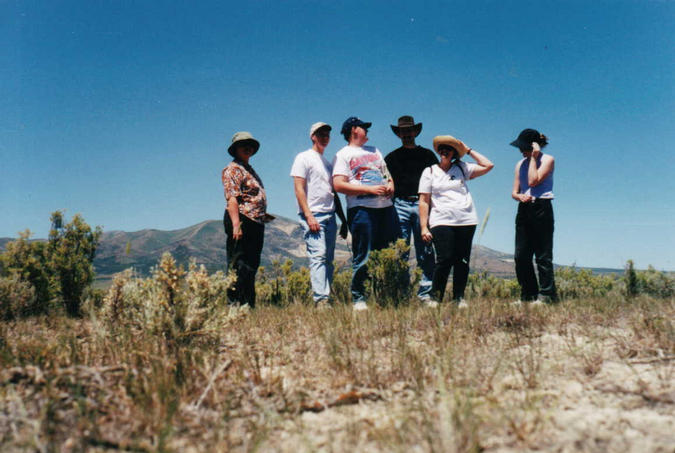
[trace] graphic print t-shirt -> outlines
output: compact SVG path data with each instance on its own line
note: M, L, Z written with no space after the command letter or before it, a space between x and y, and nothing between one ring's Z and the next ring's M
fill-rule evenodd
M357 185L368 185L375 186L388 184L390 177L383 156L377 148L369 146L358 147L346 145L336 154L333 166L333 176L339 175L348 177L348 182ZM369 195L357 195L355 196L347 195L347 208L359 206L373 208L384 208L392 205L391 199L385 196Z

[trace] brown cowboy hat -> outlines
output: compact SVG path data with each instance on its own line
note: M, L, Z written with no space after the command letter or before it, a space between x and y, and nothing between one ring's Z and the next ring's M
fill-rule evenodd
M459 159L466 155L470 148L465 145L462 141L452 136L448 135L435 136L433 140L433 144L434 150L438 153L439 146L445 145L450 147L457 151Z
M406 128L413 128L415 133L415 138L419 135L422 129L422 123L415 124L414 118L411 116L406 115L399 117L397 125L390 125L393 132L398 135L400 130Z

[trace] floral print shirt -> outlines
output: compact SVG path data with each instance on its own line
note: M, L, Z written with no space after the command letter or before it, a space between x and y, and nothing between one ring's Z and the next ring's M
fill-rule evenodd
M263 183L251 166L236 159L222 170L222 180L226 202L232 197L236 198L239 205L239 213L259 223L263 223L263 218L266 213L267 201Z

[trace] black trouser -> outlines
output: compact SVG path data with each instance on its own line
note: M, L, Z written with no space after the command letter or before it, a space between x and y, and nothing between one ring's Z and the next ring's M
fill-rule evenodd
M556 301L557 297L555 285L552 253L553 245L554 219L551 200L545 199L538 199L533 202L519 203L516 219L515 260L517 278L521 288L521 300L526 301L535 300L539 294L548 297L552 301ZM536 259L539 280L538 284L533 265L533 255Z
M454 266L453 275L453 300L458 301L464 297L464 293L468 279L472 240L476 229L475 225L468 226L438 226L431 228L436 258L432 284L432 297L437 301L442 302L450 271Z
M227 238L226 243L226 249L228 265L228 270L234 270L237 278L233 288L228 289L228 299L233 303L248 304L251 308L255 307L255 278L260 262L264 239L264 225L256 222L241 214L239 216L241 224L242 237L238 240L232 239L233 228L229 213L225 210L224 219L224 227Z

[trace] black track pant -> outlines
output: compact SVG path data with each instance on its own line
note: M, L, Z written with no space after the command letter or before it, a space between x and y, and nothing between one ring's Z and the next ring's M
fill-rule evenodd
M458 301L463 298L468 278L472 240L476 229L475 225L468 226L436 226L431 229L436 258L432 284L432 297L437 301L442 302L451 268L453 268L453 300Z
M256 222L241 214L239 215L241 224L242 238L238 240L232 239L233 227L229 214L226 210L224 216L224 227L227 238L226 243L226 249L228 265L228 270L234 270L237 278L234 287L228 290L228 299L233 303L248 304L251 308L255 307L255 278L260 262L264 239L264 225Z
M535 300L539 294L547 297L552 301L557 301L557 296L555 284L552 253L553 245L554 219L551 200L538 198L535 202L519 203L516 219L515 260L517 278L521 288L521 300L526 301ZM539 277L539 283L536 278L533 263L533 255L536 261Z

